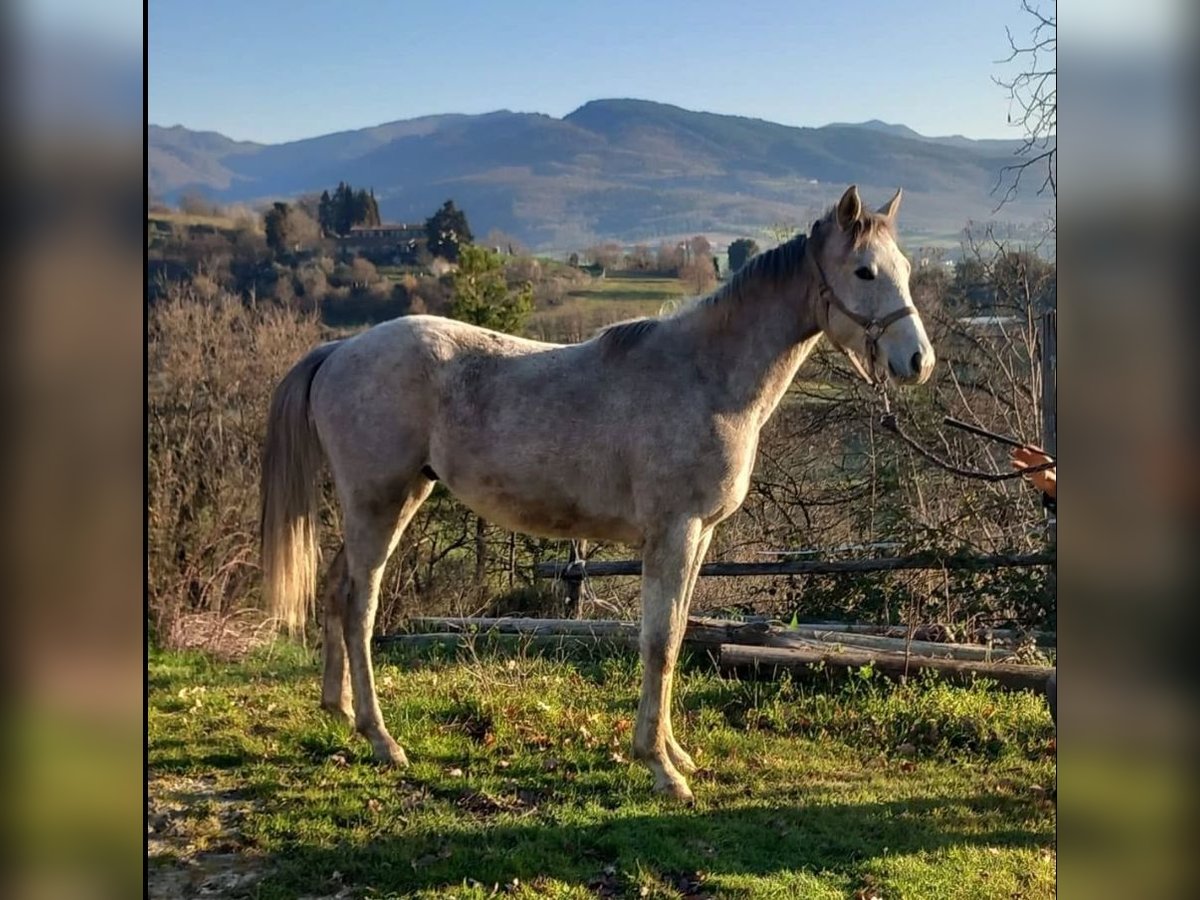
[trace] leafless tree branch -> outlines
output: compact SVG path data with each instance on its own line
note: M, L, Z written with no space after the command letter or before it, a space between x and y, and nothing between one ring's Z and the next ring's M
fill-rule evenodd
M994 190L1002 194L996 210L1016 196L1023 177L1030 172L1040 172L1041 182L1037 189L1038 196L1048 192L1057 198L1056 0L1036 4L1031 0L1022 0L1021 10L1035 22L1027 38L1017 40L1010 29L1005 29L1011 53L1000 64L1023 63L1024 70L1009 78L993 77L994 82L1009 93L1009 122L1023 129L1023 143L1016 154L1020 160L1002 168ZM1043 6L1048 6L1050 11L1043 11Z

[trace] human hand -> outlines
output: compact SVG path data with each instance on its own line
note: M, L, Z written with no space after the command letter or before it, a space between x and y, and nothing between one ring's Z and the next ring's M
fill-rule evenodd
M1050 457L1040 448L1031 445L1013 450L1011 460L1013 468L1017 470L1022 470L1054 462ZM1056 466L1030 473L1027 476L1034 486L1052 498L1056 498Z

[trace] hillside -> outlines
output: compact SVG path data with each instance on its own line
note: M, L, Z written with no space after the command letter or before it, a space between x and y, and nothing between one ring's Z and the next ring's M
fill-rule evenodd
M699 112L641 100L597 100L561 118L503 110L487 114L431 116L275 145L234 141L217 133L149 126L149 177L151 191L167 200L193 189L222 201L252 201L318 191L342 180L373 187L385 219L421 220L449 196L468 211L478 234L498 226L540 249L579 246L600 238L650 241L695 232L719 235L758 234L772 222L803 224L852 181L881 202L897 185L906 189L905 232L911 239L952 239L969 219L991 219L998 197L991 192L1002 167L1012 161L1017 142L924 137L904 126L877 122L797 128L755 119ZM1040 220L1051 202L1030 193L1005 206L1002 220L1019 224Z

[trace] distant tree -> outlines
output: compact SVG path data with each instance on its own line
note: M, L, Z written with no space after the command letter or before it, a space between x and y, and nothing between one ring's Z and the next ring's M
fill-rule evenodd
M377 201L372 188L364 194L360 190L358 204L361 211L360 222L365 225L378 226L382 224L382 222Z
M323 233L327 235L332 236L336 233L333 212L333 202L328 190L324 190L320 196L318 203L318 222Z
M528 248L516 237L498 228L493 228L486 234L481 243L486 247L511 256L524 256L528 254Z
M355 225L374 226L382 223L373 190L355 190L346 182L340 182L332 196L325 190L316 203L318 221L323 232L329 235L347 235Z
M312 194L305 194L296 198L294 202L294 206L302 211L316 222L320 223L320 199L318 195Z
M712 258L708 256L694 256L678 269L678 277L684 281L695 294L703 294L712 288L716 281Z
M219 207L196 191L189 191L181 196L179 202L179 210L187 215L214 216L220 213Z
M685 252L688 260L695 258L704 258L712 255L712 247L710 242L702 235L698 235L689 239L685 245Z
M739 238L730 244L728 250L728 260L730 272L735 272L742 268L749 260L759 252L759 245L751 238Z
M623 249L619 243L608 241L588 248L587 254L593 264L601 266L606 269L613 269L618 268L624 256Z
M320 229L317 221L304 210L298 207L294 207L290 209L287 221L288 237L295 249L311 249L317 245L321 237Z
M573 252L569 254L567 262L569 266L577 268L580 264L580 256L578 252Z
M286 219L289 208L287 203L281 202L276 202L264 213L264 228L268 249L277 254L285 252L286 248Z
M317 223L302 209L284 202L275 202L264 214L264 229L267 247L277 255L310 247L318 241L320 234Z
M472 243L473 237L464 212L456 208L452 200L447 200L437 212L426 221L427 246L430 253L452 262L459 258L460 249Z
M677 275L686 282L695 293L704 293L712 287L718 277L714 272L711 244L705 237L697 235L680 244L677 251L680 262L676 267Z
M498 331L513 333L518 332L533 309L532 286L527 282L511 288L506 279L504 260L496 253L486 248L464 244L458 248L458 267L453 276L453 299L450 312L452 318Z
M644 244L637 244L629 254L627 260L630 268L639 271L646 271L652 269L654 260L652 251L650 247Z
M664 241L658 247L656 253L656 269L663 274L677 274L684 262L684 247L680 244Z

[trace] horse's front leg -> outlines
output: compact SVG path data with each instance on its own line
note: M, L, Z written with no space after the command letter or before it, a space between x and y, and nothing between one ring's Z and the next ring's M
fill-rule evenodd
M690 573L682 600L678 607L680 642L686 630L687 619L698 576L712 538L713 529L709 528L702 531L693 559ZM686 776L695 772L697 767L692 758L680 745L674 735L671 717L669 713L673 697L674 670L668 676L666 691L666 706L668 713L665 719L667 731L667 753L677 770Z
M655 778L655 790L682 801L691 802L693 795L669 748L674 742L670 721L670 704L672 676L686 623L687 591L694 561L703 542L700 520L688 519L671 524L644 542L642 599L643 603L640 648L644 671L633 744L634 756L647 764Z

